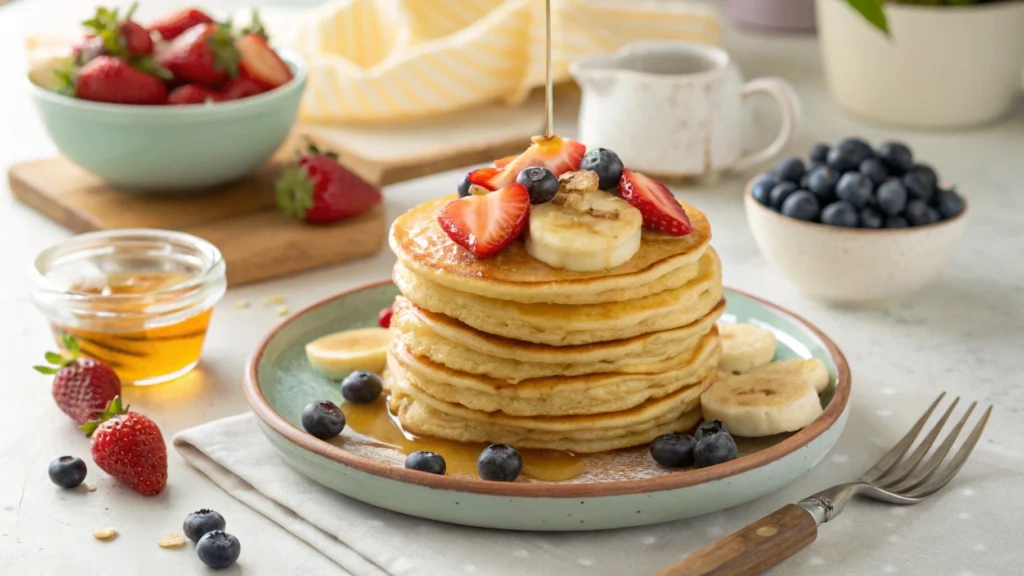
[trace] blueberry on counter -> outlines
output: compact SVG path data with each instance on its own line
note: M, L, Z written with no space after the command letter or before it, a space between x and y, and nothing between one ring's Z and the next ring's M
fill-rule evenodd
M788 157L779 161L776 165L774 173L780 181L785 182L799 183L805 172L805 166L802 160L796 157Z
M599 176L599 189L604 190L609 190L614 188L618 185L624 166L621 160L615 152L604 148L597 148L586 151L580 165L580 170L587 170L594 171ZM531 202L535 204L540 202Z
M433 452L421 451L417 451L409 454L405 460L404 467L408 469L416 470L444 476L446 472L446 463L443 457L439 454Z
M196 553L200 560L210 568L219 569L225 568L234 564L240 556L241 546L237 537L219 530L215 530L204 535L196 545Z
M870 179L866 176L858 172L848 172L841 177L836 187L836 194L839 199L850 203L859 208L867 206L873 201L873 187Z
M826 166L822 166L815 169L811 172L808 181L808 189L818 198L819 202L824 203L832 199L835 194L835 188L840 178L840 174L837 171Z
M897 142L885 142L877 149L877 155L892 174L899 176L910 170L914 165L913 156L911 150L904 144Z
M965 210L965 203L963 199L955 190L940 188L937 192L933 202L943 220L957 216Z
M859 213L860 225L862 228L873 229L878 229L883 227L883 216L877 209L870 207L866 207L861 209Z
M772 189L778 182L774 175L768 174L758 179L751 188L751 194L754 199L765 206L770 206L769 196Z
M372 372L366 371L354 371L345 377L341 383L341 392L346 401L359 404L366 404L371 403L377 400L382 392L383 388L383 382L380 376Z
M797 184L787 181L783 181L773 187L769 194L769 207L776 211L780 210L783 203L787 197L798 189Z
M696 430L694 434L694 440L698 441L705 436L722 433L729 434L730 432L729 428L722 421L717 420L708 421L702 422Z
M478 474L483 480L510 482L515 480L522 471L522 458L518 451L511 447L503 444L490 445L482 451L477 461Z
M693 453L696 442L689 434L665 434L654 439L650 445L650 452L653 459L663 466L676 468L689 466L693 465Z
M920 226L934 223L940 220L941 216L937 210L921 200L911 200L908 204L905 213L906 219L911 226Z
M868 158L861 163L859 167L859 172L870 179L874 186L878 186L884 182L889 178L889 174L882 161L878 158Z
M888 216L885 218L884 227L888 229L893 229L908 228L909 224L906 219L902 216L897 215L895 216Z
M82 483L86 477L87 473L87 467L84 461L77 457L69 456L62 456L55 459L49 464L48 471L49 477L54 484L67 489L76 487Z
M337 405L329 401L315 401L306 405L301 414L301 422L304 429L309 433L317 438L326 440L335 437L343 431L346 422L345 416Z
M801 220L813 222L818 221L820 214L820 204L816 196L807 190L797 190L787 197L783 203L781 209L781 213L785 216Z
M215 511L205 508L189 514L183 522L183 531L186 537L196 543L206 534L216 530L223 530L226 526L226 522L222 515Z
M821 222L826 225L856 228L859 224L859 220L858 209L851 203L844 201L837 201L825 207L821 213Z
M920 200L926 203L932 200L935 190L934 184L932 184L926 172L919 171L915 170L907 173L902 177L901 182L908 192L911 199Z
M853 138L844 140L830 150L827 159L827 165L841 173L858 169L861 163L866 159L873 156L873 151L867 143L859 139Z
M698 469L727 462L736 459L738 455L737 446L732 436L727 432L721 432L712 434L704 434L696 443L694 450L694 464Z
M463 178L458 187L458 197L462 198L470 195L470 189L472 184L467 174L467 176Z
M830 148L829 144L819 143L815 143L811 148L809 152L809 161L812 163L822 165L826 164Z
M876 201L878 206L885 215L894 216L901 213L905 210L908 199L908 193L906 189L900 181L893 179L885 182L876 190Z

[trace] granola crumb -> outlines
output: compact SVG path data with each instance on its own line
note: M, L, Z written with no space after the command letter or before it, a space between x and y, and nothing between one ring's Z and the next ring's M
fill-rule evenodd
M263 307L267 307L274 304L281 304L285 303L285 298L280 295L274 295L266 297L265 296L262 300Z
M86 484L85 489L86 487L87 492L94 492L97 490L97 486L93 484Z
M181 534L170 534L157 541L157 545L162 548L175 548L183 546L186 542L185 537Z
M277 315L280 316L284 316L288 314L290 309L286 306L279 306L276 311Z
M247 300L239 300L235 302L235 307L241 309L249 308L251 303Z
M95 539L104 541L113 539L118 535L117 531L113 527L109 527L94 532L92 534Z

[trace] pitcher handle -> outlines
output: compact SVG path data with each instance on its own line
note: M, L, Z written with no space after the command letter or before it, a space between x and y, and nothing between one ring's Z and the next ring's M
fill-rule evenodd
M800 100L792 86L787 82L779 78L771 77L765 77L752 80L744 85L741 91L741 99L745 105L751 96L759 93L769 95L776 101L780 108L782 116L782 123L780 131L773 141L761 150L749 153L740 158L731 169L741 171L768 160L778 154L792 137L799 122L800 116Z

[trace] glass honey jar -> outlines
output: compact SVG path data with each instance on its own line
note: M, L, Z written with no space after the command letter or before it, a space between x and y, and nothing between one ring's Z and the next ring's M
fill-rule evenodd
M188 234L163 230L128 229L81 234L44 250L35 260L32 273L34 303L47 319L58 345L67 334L76 338L82 353L107 363L115 370L125 385L147 385L165 382L186 374L198 363L214 305L226 291L225 264L219 250L209 242Z

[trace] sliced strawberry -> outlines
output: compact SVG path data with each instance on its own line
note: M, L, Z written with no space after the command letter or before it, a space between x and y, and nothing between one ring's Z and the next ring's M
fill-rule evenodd
M519 156L516 155L511 155L495 160L493 164L494 167L499 169L503 168L514 160Z
M527 168L536 166L545 167L552 171L556 177L566 172L578 170L586 149L583 144L569 139L563 139L557 136L551 138L533 137L533 143L525 152L505 163L506 158L495 162L495 166L480 168L469 173L468 177L471 182L491 190L503 189L513 184L521 171Z
M292 72L287 65L268 44L265 37L257 33L251 33L241 36L234 44L241 57L239 65L241 72L246 76L265 88L270 89L283 85L292 79Z
M484 195L471 195L451 202L438 212L437 219L441 227L453 241L471 252L479 258L486 258L494 256L506 248L521 234L529 216L530 206L530 197L525 187L516 182L504 189Z
M640 173L624 168L619 183L619 195L640 211L643 217L643 225L650 229L674 236L683 236L689 234L692 228L686 212L666 187L661 183Z
M219 98L224 101L236 100L253 96L263 93L265 89L250 78L240 76L225 83L221 88Z
M149 26L149 30L158 32L165 41L171 41L190 28L200 24L210 24L214 22L213 18L200 10L192 8L185 8L171 13L156 21Z
M170 92L167 99L167 104L172 105L179 105L200 104L217 101L219 100L218 94L214 91L201 85L193 84L187 84L174 89Z

